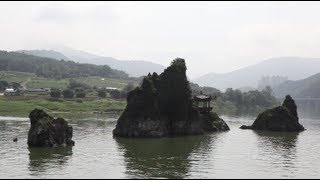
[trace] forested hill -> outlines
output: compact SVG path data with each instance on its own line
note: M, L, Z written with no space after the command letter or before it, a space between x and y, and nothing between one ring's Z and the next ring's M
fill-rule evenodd
M84 64L76 63L72 61L58 60L42 57L24 54L24 53L0 51L0 71L14 71L34 73L39 76L50 78L54 78L58 79L63 78L82 77L89 76L98 76L111 78L128 79L128 74L122 71L116 70L111 68L107 65L102 65Z
M73 60L71 59L70 59L61 53L56 51L50 50L18 50L20 51L15 51L17 52L26 54L31 55L42 57L45 57L58 60Z
M166 68L163 65L156 63L146 61L136 60L121 60L111 57L101 56L82 51L67 47L61 46L63 47L52 48L56 50L21 50L16 52L22 52L26 54L56 59L57 60L71 60L75 62L82 63L88 63L98 65L107 65L114 69L120 70L126 72L129 76L134 77L138 77L146 75L146 74L155 72L159 74Z
M320 62L320 58L289 57L281 57L275 58L268 59L257 64L249 66L227 73L218 74L214 73L210 73L195 79L192 81L202 86L211 86L223 91L227 88L239 89L245 87L249 87L256 88L259 82L263 76L277 76L286 77L290 80L297 80L306 78L314 74L319 73Z

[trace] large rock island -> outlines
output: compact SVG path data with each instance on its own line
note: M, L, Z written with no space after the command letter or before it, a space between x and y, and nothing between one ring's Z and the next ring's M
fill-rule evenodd
M73 132L73 128L67 125L69 124L64 119L60 118L55 119L42 110L38 109L34 109L30 114L29 116L31 124L28 135L28 145L30 146L41 147L52 147L60 145L65 146L72 146L74 145L74 141L70 139L72 139Z
M177 57L165 71L159 75L154 73L144 77L141 85L127 94L127 106L117 122L116 128L112 131L114 136L129 137L162 137L184 135L203 134L207 132L222 131L230 130L228 126L217 114L212 112L204 113L200 113L195 104L191 96L191 91L189 83L186 76L186 67L184 59L178 58Z
M255 121L254 122L251 126L248 126L244 125L239 128L243 129L264 130L273 131L294 132L299 132L305 130L303 126L300 124L298 120L299 120L297 112L297 107L295 103L295 102L290 95L287 95L282 105L271 109L269 109L259 114Z

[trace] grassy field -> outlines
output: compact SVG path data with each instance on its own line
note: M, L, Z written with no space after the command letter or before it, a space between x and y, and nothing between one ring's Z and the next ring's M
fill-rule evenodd
M21 96L0 96L0 116L12 116L27 117L34 108L41 108L49 113L62 113L85 114L115 112L120 112L126 107L126 100L116 100L109 98L109 94L107 94L107 98L97 98L97 92L91 88L86 90L86 98L80 100L76 98L70 99L64 99L62 98L58 101L54 101L50 100L50 96L47 92L34 94L35 93L27 93ZM29 88L55 88L66 89L69 84L69 79L62 79L60 80L38 77L34 74L30 73L0 71L0 81L3 80L10 82L16 82L18 83L27 82L26 87ZM124 88L127 84L131 82L135 85L138 85L138 82L134 81L97 77L81 77L77 78L72 78L78 81L93 87L95 86L99 88L112 87L120 89Z
M4 96L0 96L0 116L8 116L27 117L31 111L35 108L39 108L44 110L49 113L63 113L82 114L105 113L119 113L124 109L126 105L126 101L123 100L119 101L108 98L87 98L80 100L75 98L73 99L65 99L61 98L60 101L50 101L47 96L37 96L37 98L30 96L14 96L8 97Z
M42 78L38 77L33 77L27 84L27 88L55 88L66 89L69 83L68 79L57 80L53 79Z
M0 81L3 80L10 82L15 82L20 83L28 80L29 79L28 83L26 84L27 88L56 88L65 89L68 87L69 81L70 78L62 79L61 80L44 78L42 77L38 77L34 74L30 73L15 72L5 71L0 71ZM120 79L117 79L105 78L90 76L92 77L84 77L72 78L78 81L84 83L92 87L94 86L99 87L105 88L106 87L114 87L120 89L124 88L127 84L131 82L135 84L133 85L138 85L139 82Z
M0 81L5 80L3 81L14 82L20 83L25 81L29 78L34 78L36 77L35 74L29 73L18 72L4 71L0 71Z
M124 88L128 83L129 83L133 81L119 79L115 79L96 77L81 77L77 78L72 78L79 82L89 85L90 87L94 87L94 86L103 88L108 87L114 87L120 89ZM59 80L36 77L33 77L27 84L27 88L56 88L65 89L67 88L69 83L69 79L63 79ZM136 85L138 85L138 82L133 82Z
M94 86L99 87L114 87L120 89L124 88L127 84L131 82L135 84L133 85L138 85L138 82L134 81L125 80L119 79L103 78L99 77L81 77L79 78L74 78L75 80L86 84L92 87Z

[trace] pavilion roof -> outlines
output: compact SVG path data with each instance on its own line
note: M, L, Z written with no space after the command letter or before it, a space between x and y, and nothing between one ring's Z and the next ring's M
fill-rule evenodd
M212 100L212 97L211 96L203 95L198 95L194 97L195 100L202 101L208 101Z

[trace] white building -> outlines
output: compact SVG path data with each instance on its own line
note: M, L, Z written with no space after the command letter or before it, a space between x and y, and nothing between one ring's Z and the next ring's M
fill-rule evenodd
M106 87L107 90L118 90L118 88L112 87Z
M7 96L19 95L20 94L16 91L18 90L14 90L13 88L8 88L4 91L4 95Z
M13 93L17 91L12 88L6 88L4 92L5 93Z

